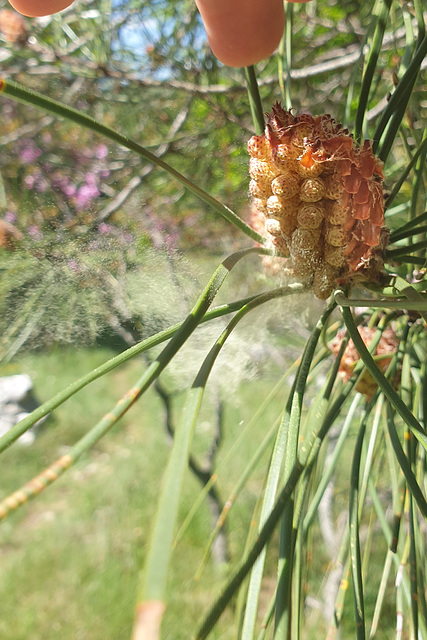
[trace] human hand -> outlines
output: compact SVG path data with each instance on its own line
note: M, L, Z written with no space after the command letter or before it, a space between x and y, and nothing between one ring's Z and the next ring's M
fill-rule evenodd
M284 23L283 0L195 0L203 20L211 48L216 57L225 64L231 66L246 66L251 65L270 55L277 46L283 33ZM72 0L9 0L13 7L22 14L33 17L51 14L62 10L72 4ZM290 0L294 2L305 2L309 0Z

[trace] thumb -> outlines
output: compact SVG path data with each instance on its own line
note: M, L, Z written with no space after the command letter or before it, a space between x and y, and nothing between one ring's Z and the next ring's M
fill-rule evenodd
M284 17L283 0L209 0L195 0L203 20L211 49L216 57L225 64L231 66L248 66L270 55L277 46L283 33L284 23Z
M19 12L24 15L30 17L37 17L52 14L61 11L72 4L73 0L10 0L10 4Z

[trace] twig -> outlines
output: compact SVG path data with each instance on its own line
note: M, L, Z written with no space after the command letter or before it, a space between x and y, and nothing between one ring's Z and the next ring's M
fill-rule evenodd
M4 136L0 138L0 146L15 142L19 139L25 136L33 135L38 132L45 127L50 125L55 119L51 116L45 116L36 122L30 122L24 125Z
M120 208L127 199L140 185L145 177L150 174L155 167L152 163L144 167L137 176L134 176L129 182L107 206L98 213L96 220L96 225L104 221L118 209ZM184 123L187 117L192 99L191 97L185 107L178 113L173 122L166 138L170 140L176 135ZM167 153L171 145L171 142L167 142L160 145L157 150L156 156L161 157Z

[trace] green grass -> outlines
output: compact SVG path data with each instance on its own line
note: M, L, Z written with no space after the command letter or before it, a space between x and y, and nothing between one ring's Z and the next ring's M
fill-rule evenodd
M156 489L154 464L161 465L167 453L161 429L151 430L148 438L145 417L155 409L155 399L147 397L146 414L139 419L136 411L124 419L120 427L96 448L53 487L3 524L1 536L4 553L1 584L1 635L6 638L53 637L123 637L123 629L130 629L137 568L136 550L138 542L145 533ZM58 457L103 414L102 402L107 398L109 404L116 398L126 382L126 374L114 373L108 378L103 378L62 407L48 422L32 448L13 447L4 454L3 491L10 492ZM107 357L106 351L61 351L49 355L30 356L21 360L20 366L33 375L37 394L42 400ZM157 452L155 463L147 466L147 455L143 446L146 440Z
M154 392L150 391L103 440L51 487L2 523L0 530L0 637L5 640L26 640L30 637L47 640L60 637L65 639L116 640L130 637L138 574L148 541L162 476L170 449L163 422L163 408ZM92 384L62 406L48 419L32 447L13 446L2 455L2 497L6 497L66 451L128 388L146 365L143 360L135 360ZM205 501L197 512L179 545L179 553L174 554L170 584L170 603L163 625L166 638L177 640L187 638L203 610L207 609L224 576L223 570L209 563L199 583L193 579L211 529L211 518ZM108 349L58 349L50 353L25 354L2 370L1 374L27 372L32 376L36 395L41 402L112 355ZM242 552L248 523L262 485L265 456L231 513L229 543L232 556L237 561ZM265 433L264 425L270 425L272 416L280 411L282 399L278 399L253 429L251 438L244 439L236 454L220 476L219 489L224 500ZM218 464L260 403L249 382L240 388L237 401L229 404L225 410L224 445L218 455ZM179 514L182 523L200 489L200 484L188 472ZM205 408L195 445L199 455L208 444L212 412ZM231 616L228 612L214 637L231 638ZM271 386L266 379L257 390L262 396Z
M30 637L102 640L130 638L139 569L146 551L162 478L170 447L165 431L163 407L154 391L149 391L95 447L51 487L2 523L0 530L0 637L5 640L26 640ZM228 540L231 562L229 567L218 567L209 562L199 581L195 577L213 524L205 500L180 540L173 558L168 588L168 606L162 628L165 640L184 640L211 603L229 569L241 559L252 514L263 487L265 468L272 448L268 448L229 515ZM61 406L45 424L32 447L13 446L3 454L2 497L8 495L65 452L131 385L146 365L142 359L136 359L93 383ZM242 384L225 405L223 441L217 454L218 486L222 499L226 500L269 427L280 414L288 391L285 383L229 459L227 453L252 417L282 371L276 366L269 376ZM32 376L37 396L41 402L112 355L107 348L82 349L58 349L48 353L24 354L0 373L28 372ZM315 521L312 530L312 560L307 594L321 602L323 579L330 560ZM201 461L209 445L215 413L213 402L209 398L202 412L192 451ZM346 489L354 435L349 440L336 473L335 517L346 508ZM264 613L272 594L278 539L274 535L261 597L260 616ZM188 471L180 507L179 524L183 522L200 491L200 485ZM231 640L236 636L232 608L228 608L211 637ZM320 611L313 609L308 617L306 630L315 638L325 636L325 622ZM367 607L374 603L376 582L370 579L371 595L367 592ZM379 544L381 550L374 574L380 577L384 550ZM345 609L351 622L352 601L348 593ZM174 414L177 420L182 399L179 393ZM353 633L352 622L343 627L349 636ZM378 638L385 639L390 630L386 629Z

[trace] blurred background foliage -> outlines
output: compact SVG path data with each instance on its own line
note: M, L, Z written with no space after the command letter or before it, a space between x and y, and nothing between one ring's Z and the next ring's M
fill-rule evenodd
M147 246L167 251L203 249L204 255L218 255L242 245L242 236L167 175L142 162L136 155L71 123L5 99L1 103L0 218L3 222L3 245L16 251L0 254L2 333L10 340L17 337L12 328L33 321L27 339L75 340L82 316L90 318L86 329L79 329L81 339L92 340L97 332L130 319L137 311L116 292L123 290L127 273L138 271ZM55 97L142 143L247 220L249 212L246 141L253 132L241 70L222 66L209 50L198 13L192 0L164 1L81 1L59 15L31 20L8 14L5 1L0 2L0 60L5 74L51 97ZM328 112L351 129L359 100L361 51L372 30L372 16L381 6L354 1L343 4L322 0L292 7L292 71L286 82L292 85L292 107L297 111ZM366 115L365 133L369 137L393 87L405 68L411 41L415 42L413 9L409 3L398 8L393 4ZM387 167L387 178L391 186L408 154L420 142L425 95L421 84L415 91L403 125L404 132ZM259 64L257 72L265 110L282 97L281 74L283 56L277 55ZM46 322L35 322L32 301L41 297L46 301L54 297L66 323L57 323L57 331L37 331ZM25 344L22 340L0 356L7 357ZM68 313L77 297L80 311ZM52 284L57 280L63 283L52 296ZM76 295L84 287L88 296Z
M8 16L4 0L0 23L0 60L5 74L43 93L58 98L142 143L247 220L249 213L246 140L253 133L241 70L223 67L210 52L197 10L191 0L165 1L79 2L59 15L33 20ZM218 255L242 245L242 236L181 186L128 151L76 125L5 99L1 100L0 215L4 246L13 245L15 257L1 253L2 283L1 322L13 325L14 314L34 316L28 296L38 297L38 286L45 286L46 300L50 295L49 274L65 283L58 307L73 299L72 290L84 284L89 298L82 313L98 308L85 338L93 340L95 326L101 328L130 317L135 313L122 302L112 313L113 289L107 294L108 281L123 284L124 273L138 269L147 246L168 251L202 249L205 255ZM380 10L381 3L347 2L343 5L323 0L292 6L292 72L286 82L292 85L292 107L297 111L328 112L352 129L360 90L361 56L367 37L372 35L372 15ZM416 40L416 23L410 3L399 7L393 3L370 97L364 127L369 138L398 78L402 75ZM426 86L419 82L406 114L400 140L395 144L387 168L387 182L391 186L412 149L421 141ZM280 80L284 56L276 54L256 67L265 110L286 91ZM55 340L76 339L76 332L71 325L49 336ZM401 200L407 196L411 181L401 192Z

